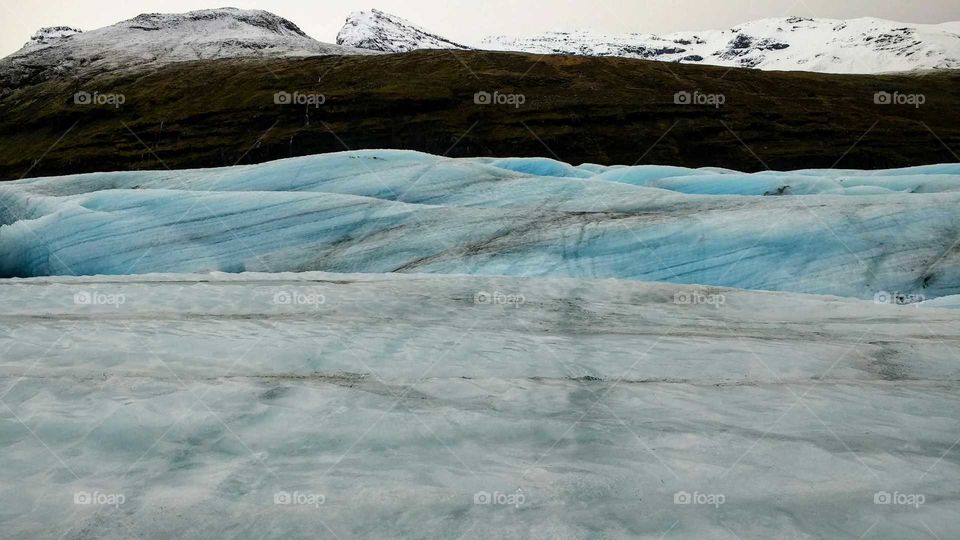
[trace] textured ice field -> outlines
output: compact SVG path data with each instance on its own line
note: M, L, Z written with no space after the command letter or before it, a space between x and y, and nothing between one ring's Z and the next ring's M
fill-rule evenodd
M153 272L282 271L384 272L634 279L872 298L882 291L928 298L960 294L960 164L881 171L823 170L746 174L725 170L657 166L607 167L586 164L577 167L546 159L452 159L404 151L361 151L290 159L260 165L190 171L104 173L18 181L0 185L0 277L57 275L140 274Z
M960 531L960 164L871 172L846 170L743 173L714 168L573 166L546 159L452 159L401 151L366 151L297 158L259 165L206 170L105 173L0 183L0 524L2 538L741 538L957 538Z
M887 539L960 537L960 351L960 311L927 307L878 305L874 301L609 280L308 273L193 276L171 275L0 280L0 536L7 538L688 538L692 539L815 538Z

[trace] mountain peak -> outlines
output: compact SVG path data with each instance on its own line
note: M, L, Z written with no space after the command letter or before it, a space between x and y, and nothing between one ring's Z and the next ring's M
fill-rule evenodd
M40 29L20 51L0 60L0 86L12 87L39 82L50 78L136 69L146 66L157 66L174 62L229 58L293 56L308 56L330 54L358 54L362 52L319 42L309 37L295 23L267 11L230 8L218 8L177 14L147 13L103 28L82 32L74 28L63 26Z
M28 44L33 46L50 44L71 36L82 33L82 30L68 26L53 26L41 28L32 35Z
M689 63L769 70L793 70L835 73L875 73L960 67L960 23L943 23L935 25L911 24L874 18L862 18L845 20L786 16L745 22L730 29L672 33L659 35L634 33L618 34L587 31L547 32L528 37L497 36L484 39L479 47L486 50L589 56L613 56L679 63ZM352 13L338 37L338 44L377 51L406 52L418 49L463 49L467 47L430 32L399 17L376 10Z
M337 44L370 50L396 53L422 49L468 49L470 48L432 33L417 25L400 17L375 9L351 13L337 37Z
M180 14L156 13L142 14L120 24L126 24L129 28L150 31L197 25L216 25L219 21L224 21L230 24L235 22L252 27L258 28L277 35L290 36L308 37L296 24L275 14L261 10L247 10L230 7L226 8L198 10Z

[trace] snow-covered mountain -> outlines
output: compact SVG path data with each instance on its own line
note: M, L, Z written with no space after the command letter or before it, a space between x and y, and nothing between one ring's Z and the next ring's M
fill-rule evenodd
M633 33L627 34L606 34L587 31L567 32L551 32L524 38L500 36L485 38L474 48L544 54L570 54L594 56L613 56L663 61L773 70L796 70L835 73L876 73L922 69L960 68L960 21L933 25L909 24L873 18L845 20L791 17L751 21L729 30L714 30L657 35ZM462 46L428 32L390 15L375 11L353 14L338 39L339 44L390 52L401 52L424 48L449 48Z
M337 37L337 44L364 49L387 52L405 52L421 49L466 49L470 48L434 34L402 18L374 9L369 11L359 11L351 14Z
M259 56L299 56L359 52L334 45L319 42L308 36L291 21L265 11L224 8L177 14L146 14L106 27L86 32L64 26L40 29L23 48L0 61L0 83L12 85L38 81L58 76L86 75L121 68L132 68L189 60Z
M472 47L447 39L399 17L375 10L352 13L337 37L337 44L321 43L308 36L295 23L266 11L223 8L176 14L146 14L106 27L86 32L65 25L39 29L22 49L0 61L0 86L13 87L63 76L85 76L112 70L154 66L179 61L222 58L406 52L421 49L480 49L552 54L629 57L663 61L778 70L797 70L838 73L873 73L940 68L960 68L960 21L926 26L868 18L849 20L782 18L749 22L732 29L658 35L638 34L604 34L586 31L546 33L524 38L501 36L489 37Z
M665 61L775 70L797 70L836 73L874 73L920 69L960 68L960 21L933 25L913 25L873 18L844 20L791 17L752 21L731 29L667 34L662 36L637 34L608 35L585 32L564 33L556 32L525 38L494 37L484 40L483 48L499 50L516 50L544 54L552 53L631 57Z

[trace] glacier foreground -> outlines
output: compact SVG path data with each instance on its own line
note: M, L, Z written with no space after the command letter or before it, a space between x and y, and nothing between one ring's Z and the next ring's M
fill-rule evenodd
M23 180L0 185L0 277L32 277L52 275L116 275L161 272L269 272L306 271L457 274L589 278L618 278L871 298L888 294L927 300L960 292L960 164L878 171L816 170L746 174L728 170L651 166L570 165L543 158L451 159L413 152L381 150L320 155L221 169L103 173Z
M959 536L960 311L859 300L630 281L467 276L300 273L7 279L0 282L5 308L0 317L0 524L4 538L866 538L955 538Z

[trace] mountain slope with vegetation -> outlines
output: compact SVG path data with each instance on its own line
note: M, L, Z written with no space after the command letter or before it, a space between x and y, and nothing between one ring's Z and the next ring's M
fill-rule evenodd
M0 101L0 175L2 179L99 171L223 166L350 149L399 148L453 156L546 156L572 163L630 164L639 163L725 167L747 171L817 167L884 168L956 161L960 145L960 73L952 70L922 75L861 76L756 71L614 58L573 57L449 50L380 55L206 60L174 63L153 69L57 80L8 89ZM89 102L77 103L77 94L91 96ZM122 102L105 100L103 96L123 96Z

